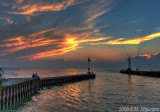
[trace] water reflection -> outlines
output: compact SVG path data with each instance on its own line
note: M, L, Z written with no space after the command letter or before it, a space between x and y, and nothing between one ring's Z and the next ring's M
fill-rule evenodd
M76 111L80 111L85 110L83 111L92 110L92 108L88 102L88 101L91 102L93 101L91 93L92 93L92 85L94 84L94 80L85 80L87 81L76 82L78 83L73 83L62 86L56 86L51 89L42 90L39 95L33 97L32 99L33 101L27 103L26 107L19 109L19 112L22 112L26 110L26 109L31 112L35 112L39 111L44 112L52 112L54 108L54 111L61 111L65 112ZM25 110L22 109L26 108L25 109ZM83 82L83 86L82 84ZM33 105L35 106L32 106ZM54 107L53 106L54 104Z
M21 112L55 112L110 112L115 112L119 111L119 107L135 106L138 107L159 107L160 103L159 101L160 97L160 79L147 77L138 76L132 75L128 75L116 73L110 73L105 71L101 71L96 73L97 75L96 79L92 80L87 80L79 82L67 84L59 86L54 86L50 88L45 88L39 92L40 93L35 96L33 96L31 101L27 102L25 105L20 108L16 109L16 111ZM77 73L81 72L81 70L71 70Z
M128 74L128 82L130 85L131 81L131 76L132 75Z
M139 83L138 80L139 82L139 77L135 75L129 74L128 75L128 83L131 84L138 84ZM140 75L140 77L141 77L141 76Z
M130 103L130 106L136 105L138 103L139 99L137 98L139 97L138 94L139 96L138 91L139 93L137 86L132 85L134 84L137 85L138 84L137 79L137 77L135 77L130 74L128 74L128 84L129 82L128 87L127 98L128 96L127 101L129 105Z

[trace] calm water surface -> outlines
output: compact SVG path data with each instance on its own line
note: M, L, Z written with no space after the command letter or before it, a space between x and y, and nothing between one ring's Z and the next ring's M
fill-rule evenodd
M29 101L25 102L22 106L11 109L5 111L18 112L117 112L122 107L136 107L140 108L143 107L150 108L154 107L156 108L160 108L160 79L156 78L146 77L140 76L128 75L112 72L107 72L107 70L101 69L96 69L95 71L97 76L96 79L82 81L80 82L66 84L58 86L54 86L49 88L44 88L36 95L32 97ZM72 68L64 69L39 68L23 68L19 69L15 68L5 69L5 74L7 78L16 77L31 77L32 73L38 71L39 77L49 77L70 74L85 73L86 69L76 69Z

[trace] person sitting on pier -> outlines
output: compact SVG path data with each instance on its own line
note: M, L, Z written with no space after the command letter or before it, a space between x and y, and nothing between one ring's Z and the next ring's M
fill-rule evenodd
M39 78L38 74L36 72L35 77L35 78Z
M93 74L93 71L91 69L91 74Z
M35 74L33 72L32 78L35 78Z

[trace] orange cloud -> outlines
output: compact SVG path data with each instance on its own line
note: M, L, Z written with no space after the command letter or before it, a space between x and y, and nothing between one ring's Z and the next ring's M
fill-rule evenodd
M4 56L17 51L29 48L43 46L49 45L55 43L56 43L57 40L53 39L43 39L45 38L36 39L31 42L25 42L27 41L23 38L19 38L22 40L19 40L14 41L14 43L7 44L1 45L0 46L1 47L9 47L9 49L3 50L1 54L0 52L0 56ZM14 39L12 40L11 38L11 42L14 40L16 39ZM29 39L28 41L30 41Z
M8 54L21 50L34 47L44 46L52 44L57 42L58 41L60 40L58 39L47 39L43 37L43 33L44 34L48 32L53 30L54 29L50 29L42 31L36 33L30 34L30 35L26 37L22 36L17 37L8 39L3 41L8 43L2 44L1 43L0 47L6 47L9 49L4 49L0 54L0 56L8 55Z
M143 55L138 55L131 57L133 58L138 56L142 57L146 57L147 59L151 58L151 55L147 54L141 54Z
M86 39L79 39L79 36L77 35L66 34L63 42L59 42L57 46L59 48L51 50L47 51L46 51L32 55L19 57L20 58L29 60L33 60L46 57L57 55L63 54L67 52L75 50L82 47L80 45L81 43L90 42L95 42L107 39L109 38L102 38Z
M31 34L28 36L27 37L21 36L13 38L11 38L3 41L9 42L10 43L0 45L0 47L8 47L19 46L24 45L22 46L26 45L24 46L28 45L28 47L34 47L42 45L47 45L47 42L49 45L49 42L57 41L54 39L50 39L48 40L43 37L43 33L44 34L53 30L54 29L49 29L35 33ZM41 38L37 38L35 37L40 37L38 36L42 36Z
M5 23L12 24L14 23L14 20L11 19L6 17L0 17L1 20L5 20Z
M17 51L21 50L26 48L26 46L21 46L13 48L12 48L5 50L2 51L2 53L0 53L0 56L4 56Z
M160 53L160 52L157 52L152 55L154 56L159 55Z
M12 49L6 51L12 52L19 51L17 50L22 50L28 48L36 47L49 45L57 42L59 40L57 39L58 40L54 39L49 39L39 38L41 39L36 39L30 42L25 42L25 40L21 40L20 42L18 41L14 43L3 45L7 47L11 47L15 46L15 48L10 48ZM28 41L30 41L29 38Z
M49 50L51 51L46 51L32 55L19 57L20 58L24 59L33 60L37 59L51 56L56 55L63 54L70 51L75 50L80 47L78 47L78 42L75 41L74 38L66 38L65 42L59 43L58 47L61 47L59 49Z
M17 51L26 49L35 47L46 46L53 46L53 50L50 50L46 49L46 51L43 51L39 53L32 55L21 57L22 58L26 58L30 60L32 60L46 57L56 55L63 54L67 52L75 50L79 48L81 48L81 43L85 43L87 44L93 42L97 42L108 39L110 37L103 37L100 33L93 35L93 33L98 33L96 32L87 32L75 34L63 34L63 36L62 37L58 39L52 38L48 38L43 34L45 34L54 30L55 29L48 29L43 31L42 31L31 34L27 36L21 36L12 38L5 40L4 39L5 44L0 45L0 47L5 47L8 49L4 49L0 54L0 56L9 55L7 54L13 53ZM100 39L99 36L102 36ZM51 49L52 47L48 48ZM58 32L55 33L58 34Z
M147 54L143 54L145 55L141 55L139 56L143 56L147 57L147 59L151 58L151 55Z
M160 53L160 52L157 52L151 55L152 54L144 54L133 56L131 57L134 58L138 56L143 57L147 57L145 58L149 59L153 56L159 55Z
M57 49L49 51L46 51L32 55L19 57L23 59L33 60L37 59L51 56L56 55L63 54L69 51L75 50L77 47L75 44L74 45L70 45L69 47L69 45L64 47L64 48Z
M146 36L132 39L129 39L127 40L123 38L118 39L107 42L107 44L114 44L112 45L117 44L139 44L145 41L151 40L156 38L159 37L160 37L160 32L157 33L156 33Z
M95 43L92 45L106 44L116 45L119 44L139 44L145 41L151 40L156 38L160 37L160 32L156 33L146 36L142 37L141 37L130 39L121 38L114 40L113 40L106 42L99 43Z
M89 39L80 40L79 42L81 43L88 42L95 42L105 40L109 38L104 37L102 38Z
M23 2L23 0L19 0L18 5L14 5L13 6L12 8L15 9L19 10L16 12L7 12L13 14L28 15L33 15L37 12L53 11L58 11L63 10L70 6L77 4L79 3L74 0L65 0L62 2L58 2L47 4L45 1L45 3L42 1L37 2L35 3L31 3L24 5L19 5L19 4Z
M25 43L21 40L25 37L21 36L19 37L18 37L10 39L5 40L3 41L12 42L10 43L0 45L0 47L6 47L19 46L24 44Z

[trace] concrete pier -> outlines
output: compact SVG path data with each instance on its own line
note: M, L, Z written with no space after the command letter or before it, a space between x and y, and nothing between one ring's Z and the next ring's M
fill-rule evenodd
M120 73L130 74L144 76L153 77L160 78L160 71L141 71L127 70L121 70Z
M3 86L0 91L0 109L2 110L13 104L14 104L29 96L32 96L34 92L38 92L38 91L40 88L41 87L51 86L54 85L67 83L79 81L84 80L95 78L97 76L94 74L79 74L77 75L71 75L65 76L53 77L38 79L40 78L15 78L4 80L2 82L2 86Z
M54 85L65 83L74 82L84 80L95 78L95 74L79 74L77 75L70 75L66 76L54 77L44 78L40 79L40 83L41 87L49 86Z
M1 109L5 109L6 108L12 104L17 103L15 102L21 101L21 99L25 98L31 95L32 95L33 92L38 90L40 86L40 79L35 79L29 78L31 79L25 78L13 78L11 79L3 80L2 82L2 86L3 86L1 90L0 91L0 107Z

